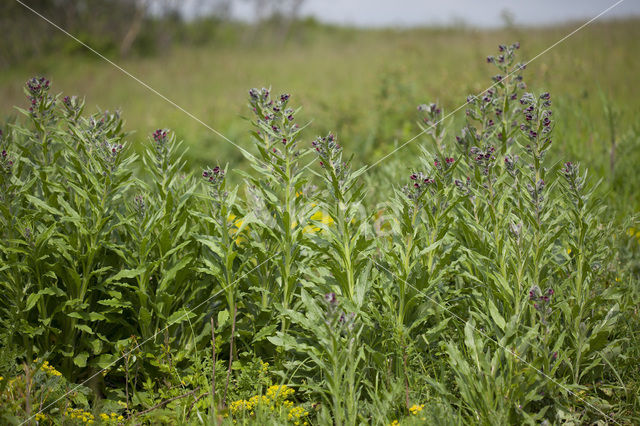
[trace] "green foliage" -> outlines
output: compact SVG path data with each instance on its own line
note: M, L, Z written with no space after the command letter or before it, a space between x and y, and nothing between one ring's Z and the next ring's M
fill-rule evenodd
M131 151L120 114L106 111L86 116L81 99L51 95L47 79L29 79L26 90L31 109L22 111L26 122L12 124L0 139L0 283L4 296L0 301L0 393L4 401L0 413L6 423L18 423L37 416L39 422L154 423L382 424L553 423L636 422L638 406L637 337L638 321L638 223L628 220L622 228L608 218L614 213L599 201L598 185L575 163L556 164L552 157L554 131L562 125L553 113L551 95L527 93L516 45L504 46L489 60L499 68L492 88L467 99L467 120L457 132L440 122L445 113L437 103L418 107L425 138L421 155L402 181L387 181L389 198L372 207L369 182L385 178L390 169L356 168L332 133L307 145L287 93L275 98L267 89L249 91L249 107L254 111L253 153L243 152L252 170L238 173L243 184L232 185L227 167L206 168L198 179L187 171L183 146L169 130L155 130L141 157Z

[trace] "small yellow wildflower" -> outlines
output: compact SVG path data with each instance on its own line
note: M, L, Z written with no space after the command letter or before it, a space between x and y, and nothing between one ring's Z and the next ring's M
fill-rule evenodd
M4 380L3 376L0 376L0 381Z
M73 409L68 407L63 415L71 418L72 419L76 419L80 420L85 423L94 423L94 416L90 412L79 409Z
M46 415L42 413L37 413L35 416L36 423L37 422L44 421L46 419Z
M306 417L309 413L301 406L297 406L292 408L291 408L288 413L288 420L296 422L297 425L299 421L302 417Z
M567 254L570 255L572 251L571 248L568 248L567 250Z
M417 405L415 404L409 408L411 414L416 415L424 408L424 404L420 405Z
M41 369L49 375L52 376L61 376L62 374L52 366L47 362L49 361L44 361L41 367Z
M280 385L275 385L268 388L266 394L267 397L274 400L278 399L281 400L285 400L295 393L294 389L290 388L286 385L278 386Z
M391 426L397 426L399 425L399 421L398 420L394 420L388 425Z

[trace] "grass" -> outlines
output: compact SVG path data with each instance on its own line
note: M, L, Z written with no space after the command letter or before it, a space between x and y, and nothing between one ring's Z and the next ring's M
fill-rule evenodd
M87 104L120 104L129 123L123 130L121 116L84 113L74 99L54 100L44 79L28 81L33 110L5 127L0 143L0 350L0 420L14 425L33 418L41 424L346 424L437 424L638 423L638 329L640 222L630 214L638 211L640 132L634 119L639 103L633 79L638 66L634 20L596 24L534 62L525 70L526 91L517 74L470 103L443 127L427 128L418 141L371 169L366 167L459 105L466 95L483 90L494 73L504 74L569 32L570 27L484 31L453 29L367 31L316 26L304 27L300 41L276 45L267 36L258 43L176 48L165 55L122 62L125 67L251 151L244 155L106 64L84 56L42 59L2 74L3 101L24 105L19 74L38 72L52 78L54 92L87 94ZM522 44L504 46L507 65L485 63L505 38ZM247 89L269 83L275 90Z
M363 30L324 27L302 28L300 40L290 39L284 45L267 40L240 41L191 47L177 47L153 57L116 61L125 69L240 145L249 146L244 109L247 87L272 86L275 91L293 93L303 109L302 117L314 118L308 137L333 130L340 136L348 152L355 153L357 162L370 163L417 133L415 106L422 102L438 101L448 111L460 106L467 95L484 90L487 68L483 56L504 40L519 41L522 46L522 58L532 58L577 27L577 23L547 28L518 28L488 31L465 29ZM528 67L530 85L554 92L556 113L563 125L557 131L560 155L584 161L602 177L608 170L609 130L601 102L601 93L622 113L615 124L617 136L624 139L630 131L637 137L637 117L640 110L640 88L633 76L640 75L640 58L633 53L640 49L640 25L633 19L592 24L540 57ZM0 116L8 117L14 114L13 105L24 105L22 88L28 75L45 75L55 81L54 92L85 95L89 108L121 109L128 121L126 129L137 131L131 138L137 146L157 127L174 129L190 146L189 158L200 165L225 157L233 168L244 160L238 150L115 68L90 54L66 56L51 51L51 56L4 71L0 77ZM404 151L406 155L416 152L417 141ZM629 193L631 205L638 205L638 196ZM451 118L461 123L464 109Z

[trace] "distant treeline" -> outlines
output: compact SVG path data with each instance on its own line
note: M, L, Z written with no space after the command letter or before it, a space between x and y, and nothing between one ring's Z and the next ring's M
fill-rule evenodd
M28 7L12 0L0 2L0 26L2 33L0 40L0 68L9 67L29 58L55 54L84 53L86 49L34 12L35 11L103 54L110 56L149 55L164 51L174 44L201 44L217 39L226 42L239 40L250 42L256 39L257 32L266 29L276 40L284 41L295 25L299 10L303 0L244 0L255 5L257 25L252 26L230 21L231 0L200 0L191 12L198 18L185 20L180 0L19 0ZM302 26L317 24L311 19L307 19Z

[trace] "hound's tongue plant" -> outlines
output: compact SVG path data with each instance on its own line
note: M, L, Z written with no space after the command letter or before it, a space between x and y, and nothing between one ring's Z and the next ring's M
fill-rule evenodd
M497 68L492 87L466 99L466 121L460 129L447 128L443 106L428 102L417 108L425 140L421 159L408 159L402 181L384 183L377 167L358 168L336 134L304 140L289 94L273 96L268 89L250 89L249 106L253 113L253 154L245 154L252 169L243 173L218 165L191 175L182 159L184 150L171 130L159 129L151 135L140 161L130 148L119 112L100 112L86 116L82 99L50 95L52 84L44 78L30 79L26 86L25 124L10 124L0 136L0 308L2 336L0 364L0 416L26 420L38 412L38 422L99 421L104 423L247 422L347 424L408 422L481 423L485 424L637 422L635 363L621 354L638 352L623 323L637 324L629 264L619 261L637 256L637 238L614 227L594 195L595 186L576 163L553 164L549 152L562 141L552 139L557 123L550 93L528 93L516 44L502 46L486 61ZM364 175L386 187L384 206L372 206ZM236 171L244 183L233 188L226 178ZM288 390L280 400L273 392Z

